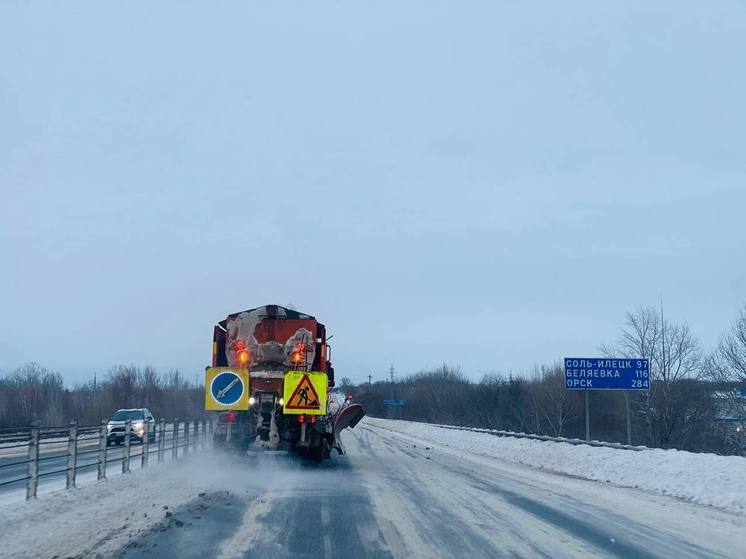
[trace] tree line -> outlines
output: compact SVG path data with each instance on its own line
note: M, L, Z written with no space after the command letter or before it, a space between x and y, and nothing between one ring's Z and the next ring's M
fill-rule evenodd
M733 324L722 336L716 348L708 353L686 323L671 323L655 309L644 307L628 313L615 342L601 347L602 356L650 359L651 390L630 393L633 444L729 454L744 453L744 422L737 419L746 417L741 391L746 391L746 306L741 310ZM585 435L584 394L565 388L562 362L555 362L520 375L487 374L480 381L472 381L455 365L412 374L395 382L353 385L347 377L338 382L342 389L353 393L371 415L437 423L462 425L577 438ZM62 376L35 363L29 363L0 378L0 428L28 426L34 419L52 427L74 420L93 425L122 407L148 407L156 417L194 417L203 414L203 387L189 381L176 369L160 376L151 366L115 365L104 376L70 388L65 387ZM626 443L625 405L622 393L594 391L590 395L591 438ZM387 408L382 401L391 397L407 401L403 408Z
M746 306L712 352L707 353L686 323L671 323L654 308L643 307L628 313L616 341L600 348L603 357L642 358L650 360L651 386L649 391L629 393L633 444L723 454L743 454L746 403ZM470 381L457 366L446 366L413 374L395 382L380 382L349 387L343 378L343 388L354 393L370 415L436 423L451 424L575 438L585 438L585 393L565 389L563 362L559 361L536 368L527 374L513 375L487 374L478 382ZM627 443L624 393L592 391L590 396L591 439ZM402 408L385 406L383 399L404 399L406 403Z
M117 409L146 407L158 418L197 417L203 414L203 388L187 380L177 369L160 376L151 366L120 365L112 367L100 381L96 376L88 382L66 389L61 374L49 370L36 363L27 363L0 379L0 428L27 427L34 421L39 421L45 426L62 426L73 420L86 425L96 424L112 415Z

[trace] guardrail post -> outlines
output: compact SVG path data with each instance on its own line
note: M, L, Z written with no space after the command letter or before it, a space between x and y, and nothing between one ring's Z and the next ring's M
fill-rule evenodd
M196 452L201 442L199 427L199 420L195 419L193 423L194 440L193 447L193 452Z
M201 447L202 449L206 448L207 442L207 423L204 417L201 421L202 439L201 443Z
M125 430L124 443L122 463L122 474L126 473L130 471L130 454L131 432L131 420L126 420L125 425Z
M173 422L173 427L172 450L172 458L175 459L178 457L179 428L179 421L176 417Z
M161 418L159 425L158 446L158 462L160 463L164 461L165 435L165 419Z
M68 489L75 488L77 459L77 421L70 422L68 445L66 487Z
M150 432L149 421L146 419L144 422L144 426L143 437L141 445L141 469L146 468L148 464L149 448L149 436Z
M187 455L189 451L189 428L190 422L187 418L184 423L185 423L184 428L184 450L183 455Z
M98 480L106 479L106 473L108 442L108 434L107 421L102 421L102 423L99 437Z
M26 499L36 498L38 479L38 465L39 443L39 434L40 432L38 420L31 423L31 430L28 451L28 474Z

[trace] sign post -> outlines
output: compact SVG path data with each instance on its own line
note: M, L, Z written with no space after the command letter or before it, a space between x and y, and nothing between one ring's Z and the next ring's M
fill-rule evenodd
M389 406L398 407L399 411L399 418L401 421L402 415L402 408L405 404L405 400L397 399L384 399L383 402L384 406Z
M630 412L629 397L629 393L628 389L625 393L625 409L626 413L627 435L627 445L630 446L632 445L631 424Z
M586 440L590 439L589 390L620 390L625 392L625 404L627 435L627 442L630 446L632 441L629 396L629 391L648 391L650 387L650 380L649 361L645 359L605 358L564 358L565 385L567 390L585 390Z

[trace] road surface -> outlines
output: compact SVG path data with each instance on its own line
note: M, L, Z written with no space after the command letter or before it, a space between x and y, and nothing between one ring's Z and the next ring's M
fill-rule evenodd
M431 448L409 437L363 422L353 431L344 432L348 453L319 465L286 457L234 458L230 464L207 472L213 478L227 477L227 490L207 489L192 501L168 511L165 518L112 555L122 558L248 557L252 558L391 557L619 557L742 558L746 547L745 517L671 498L535 470L498 460L460 454L442 447Z

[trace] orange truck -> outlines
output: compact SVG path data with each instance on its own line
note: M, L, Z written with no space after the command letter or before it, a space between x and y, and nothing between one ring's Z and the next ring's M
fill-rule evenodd
M320 460L330 457L332 448L344 453L339 433L346 427L353 427L366 415L361 406L345 399L331 397L335 385L330 346L327 342L326 327L310 315L277 305L266 305L230 315L214 326L212 365L206 369L205 386L205 409L216 412L214 440L216 446L249 450L298 450Z

